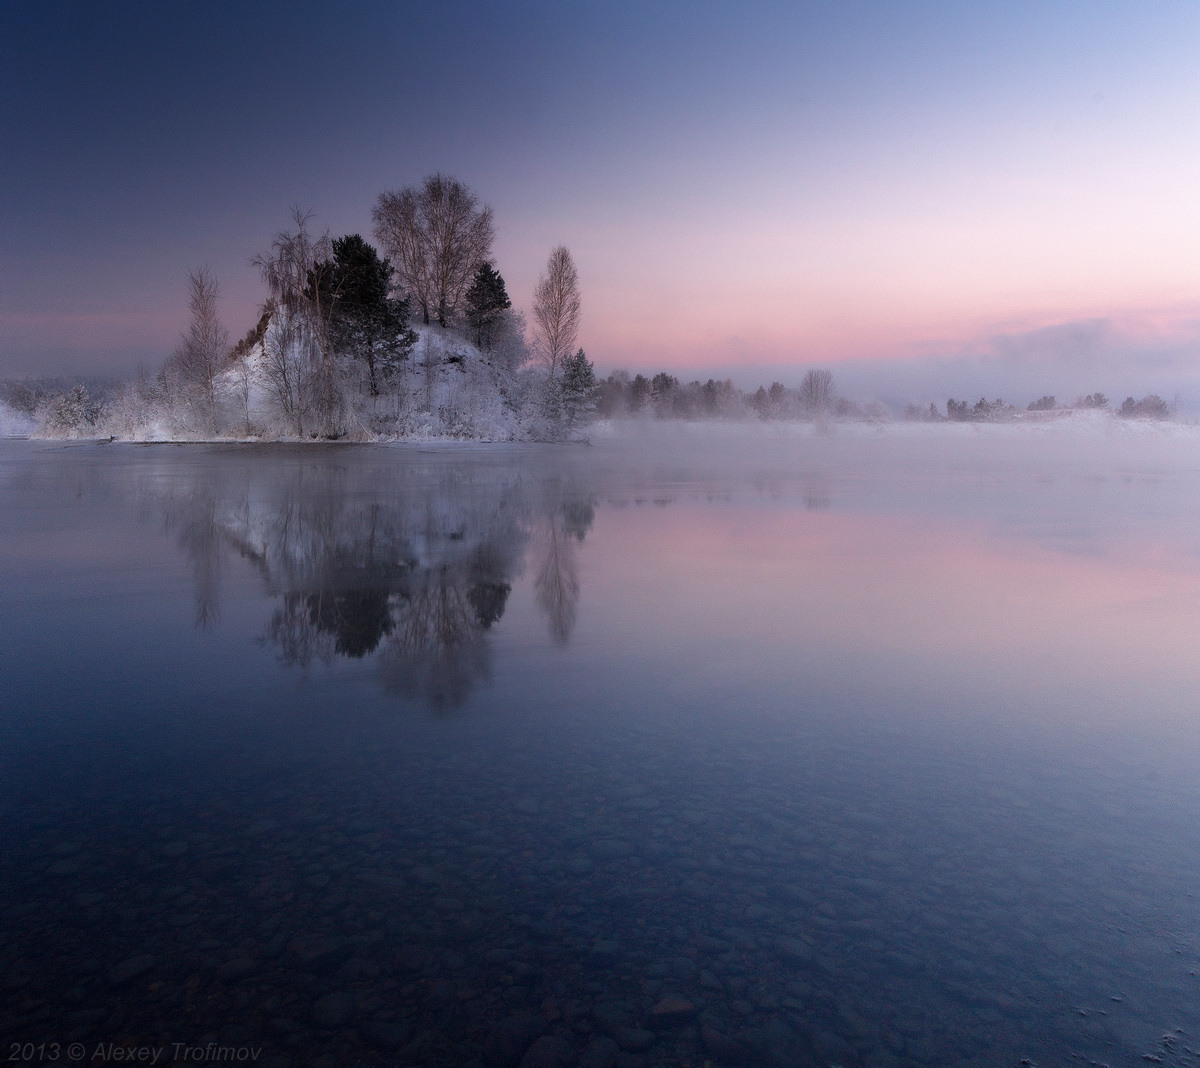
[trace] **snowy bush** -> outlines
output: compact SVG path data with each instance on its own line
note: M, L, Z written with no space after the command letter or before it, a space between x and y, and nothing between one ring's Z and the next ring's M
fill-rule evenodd
M48 398L40 404L35 414L36 422L43 433L51 437L81 437L94 435L100 408L91 400L85 387L80 385L67 392Z

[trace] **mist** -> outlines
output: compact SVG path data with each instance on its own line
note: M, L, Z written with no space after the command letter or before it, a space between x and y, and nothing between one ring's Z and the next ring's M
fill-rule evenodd
M742 387L777 380L795 387L809 365L831 368L843 393L861 403L878 400L899 413L909 404L944 403L948 397L971 400L1000 397L1020 407L1045 395L1055 396L1061 404L1071 404L1077 398L1100 390L1118 403L1125 397L1156 393L1191 418L1200 412L1200 324L1174 316L1165 328L1123 319L1095 318L1069 321L1028 330L992 334L982 338L938 342L936 351L899 353L886 356L776 363L753 360L705 367L703 377L731 377Z

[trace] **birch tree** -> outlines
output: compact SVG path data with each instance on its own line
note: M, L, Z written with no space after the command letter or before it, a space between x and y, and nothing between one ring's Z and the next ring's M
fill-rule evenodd
M307 433L333 435L339 431L343 404L330 341L329 318L331 311L321 299L321 273L331 268L332 252L328 234L317 236L310 231L311 212L293 209L294 232L277 233L270 251L254 259L270 291L273 308L271 323L264 336L264 374L275 405L296 434L303 436Z
M556 377L562 365L577 346L581 310L577 271L569 250L564 246L558 246L550 254L546 272L539 281L535 291L533 308L538 355L546 365L551 378Z
M188 279L190 320L178 346L164 368L164 383L171 393L183 401L198 429L213 431L216 420L216 380L229 353L229 334L220 321L217 309L219 286L214 276L205 267L189 272Z
M381 193L373 212L375 235L394 266L399 287L409 296L427 326L433 320L445 328L460 309L479 263L490 261L494 230L492 208L481 203L463 183L439 172L427 177L421 186Z

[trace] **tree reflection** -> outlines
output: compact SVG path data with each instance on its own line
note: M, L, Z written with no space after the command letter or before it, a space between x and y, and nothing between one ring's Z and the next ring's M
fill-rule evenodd
M549 488L541 518L540 558L535 585L536 601L546 618L551 638L558 644L566 644L574 628L580 591L576 545L583 541L594 520L594 507L590 499L573 493L568 485L557 484Z
M488 650L483 638L484 629L471 603L469 592L444 572L439 577L445 581L433 582L399 600L395 614L395 627L380 659L380 675L386 690L400 696L419 699L432 708L439 710L459 706L472 691L477 680L486 679L489 672Z
M187 553L193 568L194 596L194 623L200 630L207 630L220 615L220 590L222 557L221 534L215 522L216 504L210 499L193 502L196 506L190 510L190 521L183 523L179 532L179 541Z
M227 457L192 470L185 484L173 470L169 493L162 493L163 479L155 482L156 498L194 567L197 625L208 626L216 618L219 582L234 571L223 564L226 557L242 558L257 572L274 606L262 637L284 664L304 669L342 659L371 662L384 691L439 711L459 707L490 672L490 634L500 623L527 558L533 560L533 596L555 642L567 642L576 621L580 591L577 551L594 521L592 497L567 479L517 467L447 462L379 465L235 462Z

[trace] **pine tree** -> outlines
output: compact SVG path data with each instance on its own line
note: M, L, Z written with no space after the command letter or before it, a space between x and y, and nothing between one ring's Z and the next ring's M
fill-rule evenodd
M642 412L651 394L651 380L639 373L635 376L630 384L628 392L628 406L631 413L636 415Z
M465 317L474 335L476 344L482 351L489 351L495 341L500 318L504 312L512 307L503 278L491 263L482 262L478 266L471 286L465 298Z
M561 377L561 390L563 417L568 432L587 424L595 412L597 385L594 368L581 347L575 354L564 361Z
M319 265L310 278L310 287L318 293L323 313L329 319L331 343L338 354L366 363L369 392L372 397L380 395L383 381L397 371L416 341L416 335L409 326L409 311L407 301L390 297L393 269L389 261L379 257L375 249L359 235L351 234L333 241L333 262Z
M649 397L655 415L659 418L669 418L673 413L680 383L678 378L665 372L658 372L650 382Z

